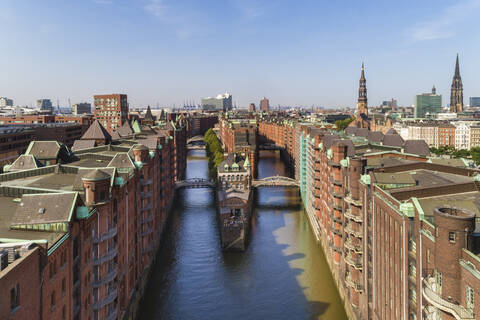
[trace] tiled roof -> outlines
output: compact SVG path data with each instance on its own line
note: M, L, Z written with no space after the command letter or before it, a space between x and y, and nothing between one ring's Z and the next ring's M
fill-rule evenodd
M424 140L406 140L403 146L404 148L405 153L415 154L425 156L430 156L430 153L429 148L427 144Z
M81 138L83 140L107 140L107 141L111 140L111 136L98 120L95 120Z
M123 168L135 168L135 166L130 157L127 153L117 153L108 165L108 167Z
M127 121L125 121L122 126L116 129L116 131L119 135L123 137L132 135L133 133L133 131L131 127L129 122Z
M95 147L96 142L94 141L96 140L75 140L73 145L72 147L72 151L91 148Z
M26 153L28 155L32 155L41 160L46 159L57 159L61 150L61 145L56 141L32 141L29 146Z
M24 194L19 205L16 210L11 222L11 226L26 224L30 225L35 224L40 224L62 222L68 222L71 217L70 215L72 211L77 197L77 193L54 193L52 194Z
M400 147L403 145L404 141L402 137L400 135L396 134L385 134L383 140L383 145L388 146Z
M8 171L22 170L33 169L43 166L33 155L20 155L15 161L8 169Z

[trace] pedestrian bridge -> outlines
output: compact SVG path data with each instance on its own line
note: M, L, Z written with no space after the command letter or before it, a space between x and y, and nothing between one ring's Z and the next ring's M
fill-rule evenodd
M260 144L258 147L259 150L282 150L286 149L284 148L272 143L263 143L265 144Z
M252 187L257 187L255 188L262 187L299 187L299 183L294 179L288 177L276 175L276 176L267 177L262 179L254 180L252 182Z
M196 142L204 142L204 137L200 135L199 135L192 137L188 139L187 140L187 144L193 143Z
M212 180L201 178L191 178L193 179L188 179L175 182L175 189L186 188L212 188L216 185L214 181Z
M194 145L190 144L188 145L187 146L187 150L204 150L206 149L205 145Z

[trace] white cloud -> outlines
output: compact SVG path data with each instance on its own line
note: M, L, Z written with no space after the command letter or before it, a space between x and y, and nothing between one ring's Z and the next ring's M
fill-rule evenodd
M163 20L167 17L166 13L167 11L167 7L164 2L163 0L150 0L144 7L145 10L150 14L155 17Z
M408 37L414 42L427 41L432 40L449 38L455 36L458 25L463 21L472 16L475 17L478 12L476 9L480 8L480 0L467 0L458 2L454 5L447 7L440 15L425 22L421 22L412 27L407 30Z

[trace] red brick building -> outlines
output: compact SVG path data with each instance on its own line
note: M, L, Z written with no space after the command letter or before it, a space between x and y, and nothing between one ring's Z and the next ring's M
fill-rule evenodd
M181 155L175 151L183 140L170 135L171 130L159 127L137 133L134 138L118 140L113 144L78 150L72 157L61 161L55 160L60 165L51 165L61 151L57 150L58 143L36 142L11 167L8 173L0 175L0 212L2 219L0 230L0 258L8 256L6 265L1 265L0 278L0 312L12 319L117 319L128 318L134 315L146 284L148 274L163 232L169 208L174 195L174 182L181 173L183 160L175 159ZM176 128L181 135L184 127L179 123ZM50 162L40 159L45 153Z
M128 117L129 108L126 94L110 94L106 95L94 95L94 118L99 121L107 131L111 133L113 131L117 128L122 126Z
M259 138L280 145L284 142L285 150L295 150L287 156L294 159L296 177L300 185L300 193L313 231L325 254L349 317L355 319L477 319L479 314L480 277L478 272L480 265L477 221L480 216L478 178L472 178L480 172L455 161L429 158L428 147L424 141L404 141L397 135L368 132L358 128L347 130L353 135L321 129L321 125L286 119L266 120L259 123ZM279 136L282 130L274 126L283 126L283 137ZM293 141L287 137L295 131Z

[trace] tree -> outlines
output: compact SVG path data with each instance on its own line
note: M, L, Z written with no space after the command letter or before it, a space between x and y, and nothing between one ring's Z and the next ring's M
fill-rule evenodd
M347 118L343 120L338 120L334 122L335 127L336 125L337 131L341 131L345 130L354 119L352 118Z

